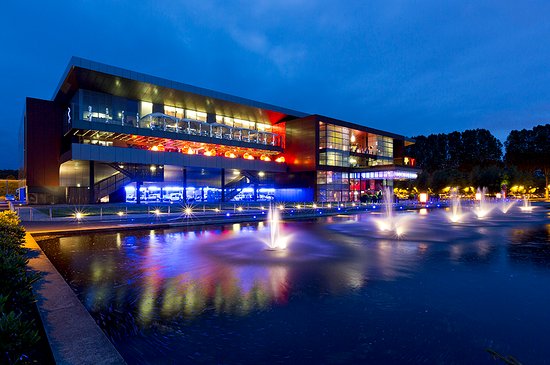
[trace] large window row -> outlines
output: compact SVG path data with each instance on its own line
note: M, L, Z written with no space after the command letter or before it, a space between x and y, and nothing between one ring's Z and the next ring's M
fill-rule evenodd
M97 122L172 132L216 138L249 142L267 145L283 146L283 138L279 134L273 133L272 126L268 124L217 115L215 121L209 121L207 113L200 111L164 105L162 111L155 111L153 103L142 101L137 101L102 93L85 90L80 90L75 96L72 102L72 118L76 117L91 122Z
M319 153L319 161L320 165L346 167L360 167L373 166L385 164L393 164L393 138L351 129L346 127L320 122L319 125L319 149L323 151ZM365 157L359 155L371 155L381 157L377 159ZM356 155L350 157L350 151Z

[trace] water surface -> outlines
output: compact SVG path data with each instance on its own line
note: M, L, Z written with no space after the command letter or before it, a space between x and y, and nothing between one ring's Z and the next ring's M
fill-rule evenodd
M550 364L550 238L550 222L546 208L539 207L527 213L514 209L506 215L494 212L483 220L470 215L461 223L451 224L443 211L406 213L406 232L400 237L376 229L372 214L324 218L308 222L285 222L281 230L290 237L288 251L265 251L268 231L264 225L236 225L191 229L144 230L42 238L39 244L128 363L342 363L496 364L484 349L490 348L506 355L513 355L525 364Z

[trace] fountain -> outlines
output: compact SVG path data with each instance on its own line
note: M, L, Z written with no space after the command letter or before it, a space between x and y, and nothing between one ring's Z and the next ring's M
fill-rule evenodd
M460 222L461 219L463 214L462 213L460 198L458 192L458 188L454 187L451 191L451 195L450 199L451 205L451 211L449 217L450 221L454 223Z
M500 206L502 213L507 214L510 209L516 202L514 201L507 200L506 197L505 191L502 191L501 194L502 198Z
M279 209L274 205L270 205L268 212L269 234L269 239L264 241L267 245L269 250L285 250L287 247L288 237L282 235L280 227L281 226Z
M528 196L526 195L525 194L523 201L523 205L520 207L521 211L528 212L532 211L534 207L532 206Z
M491 211L493 208L486 198L487 188L483 187L485 188L478 188L476 194L476 198L479 202L479 206L475 209L475 213L479 219L487 216Z
M405 233L405 216L395 216L393 210L394 197L393 192L390 187L386 187L383 191L384 214L382 218L376 217L375 221L380 231L384 231L393 232L399 237Z

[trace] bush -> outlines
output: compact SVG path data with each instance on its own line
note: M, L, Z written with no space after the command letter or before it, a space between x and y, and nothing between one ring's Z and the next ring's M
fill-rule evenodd
M15 364L31 362L31 356L35 346L40 339L34 318L36 314L31 285L39 278L38 274L27 271L28 260L23 243L25 232L21 225L18 217L13 211L0 212L0 363Z
M9 211L0 212L0 249L7 249L16 251L21 253L25 252L22 246L25 235L25 230L20 224L19 217L13 212Z
M38 343L40 339L35 321L31 319L26 319L22 311L5 311L4 307L0 303L0 353L4 355L3 360L9 364L24 363L29 361L30 359L26 353L32 351L32 347ZM8 302L8 297L0 297L0 301Z

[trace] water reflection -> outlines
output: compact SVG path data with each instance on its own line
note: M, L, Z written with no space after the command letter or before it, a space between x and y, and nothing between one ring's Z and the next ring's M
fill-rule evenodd
M231 339L233 324L238 318L246 330L239 330L239 336L252 336L247 341L255 341L254 331L267 334L262 327L268 323L282 333L303 333L311 326L322 329L328 349L319 349L319 340L301 343L300 351L319 351L319 358L295 355L294 360L323 362L324 357L338 353L331 344L343 349L368 348L366 357L378 363L404 358L389 358L386 350L377 353L377 337L366 328L382 330L383 335L398 344L409 329L414 336L406 336L412 346L397 351L417 351L424 340L415 339L417 328L425 326L433 332L423 332L423 338L449 338L449 347L457 346L455 337L443 328L452 327L462 339L469 336L443 312L461 316L465 310L473 318L489 316L504 304L499 299L502 278L493 276L499 272L506 277L517 266L546 268L550 266L550 226L547 215L541 212L526 219L519 216L489 217L482 222L476 219L465 219L458 224L450 224L445 212L422 211L408 215L410 227L401 238L379 232L368 215L336 216L316 221L285 223L283 229L293 237L285 251L267 251L263 241L271 231L265 224L236 224L220 227L183 231L176 229L107 233L42 239L40 245L104 330L131 360L141 362L133 354L141 345L151 353L148 361L154 362L165 355L168 362L178 360L179 353L200 347L202 352L214 351L196 338L219 337L220 347L236 345ZM346 324L357 336L333 335L332 331ZM233 362L252 362L252 355L236 350ZM283 338L268 336L260 340L284 348ZM479 285L488 293L485 302L471 299L482 294L475 290ZM427 305L437 308L432 313L440 313L429 318L425 314ZM427 362L437 362L438 357L430 357L422 353ZM318 316L307 316L315 308L321 308ZM268 321L253 320L274 314ZM469 361L476 364L482 357L474 357ZM538 303L550 303L545 296ZM364 361L352 356L350 362ZM273 324L279 319L284 319L283 324ZM495 327L494 336L502 331Z
M266 226L233 225L212 230L187 231L165 230L154 230L123 234L97 234L58 238L41 242L43 248L65 275L93 313L100 313L106 309L124 311L130 307L139 326L145 328L159 320L182 318L191 319L207 311L223 314L245 315L253 311L264 310L273 305L282 305L288 301L291 282L299 283L305 278L315 278L316 288L323 293L337 293L350 289L362 288L370 276L387 279L406 275L417 262L409 257L415 256L420 248L425 251L427 247L414 243L381 241L368 248L359 240L323 230L315 223L292 224L294 241L286 251L266 251L260 236L268 234Z

